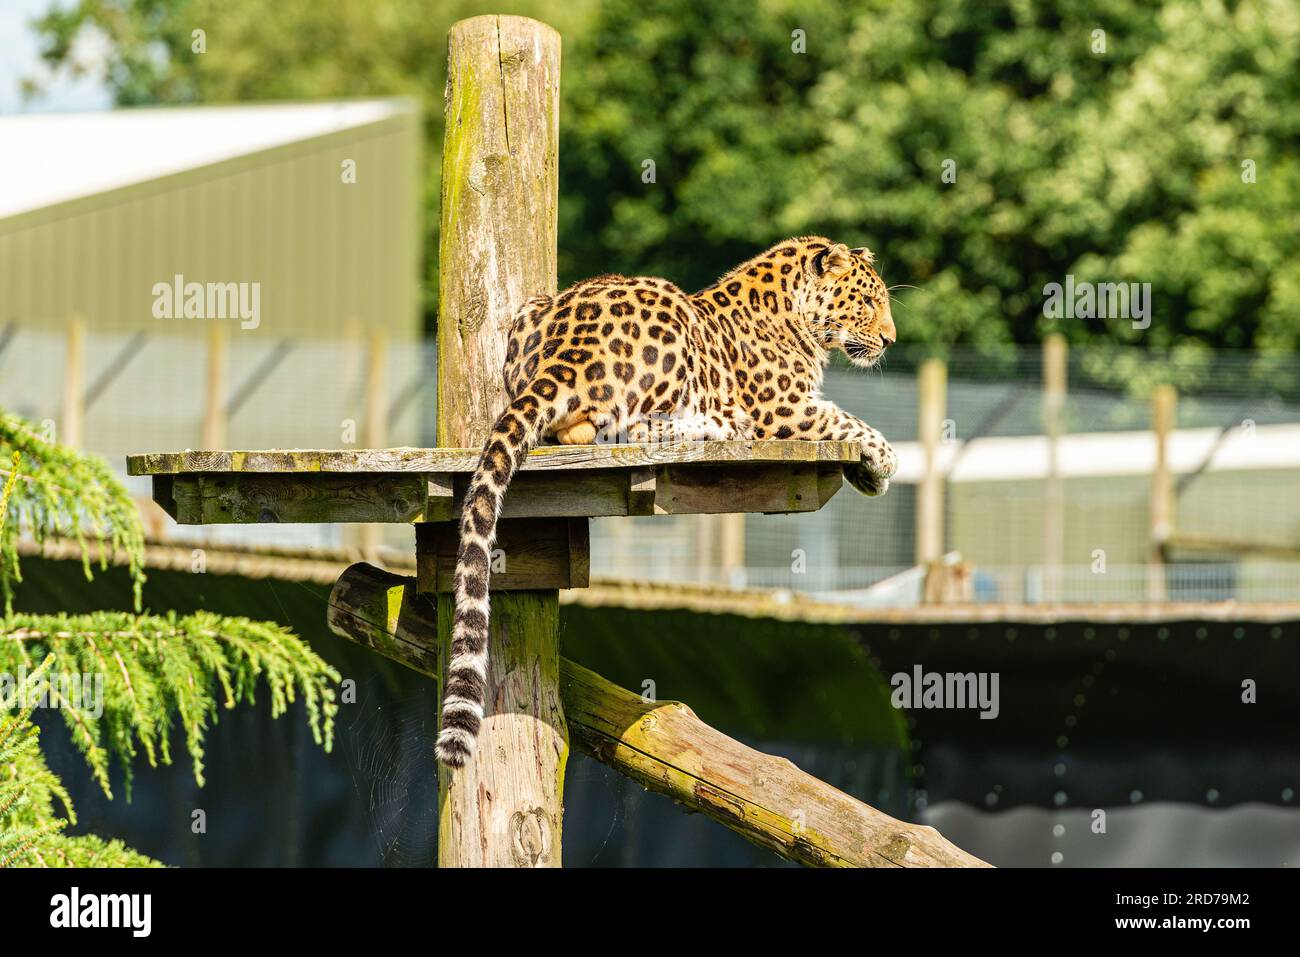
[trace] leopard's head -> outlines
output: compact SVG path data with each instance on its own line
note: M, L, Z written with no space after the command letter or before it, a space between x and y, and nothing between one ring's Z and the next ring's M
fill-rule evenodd
M828 349L840 348L854 364L863 367L871 367L896 340L897 334L892 315L888 290L873 266L874 254L864 247L850 249L845 244L834 243L813 256L810 263L811 275L804 298L804 316L813 337Z

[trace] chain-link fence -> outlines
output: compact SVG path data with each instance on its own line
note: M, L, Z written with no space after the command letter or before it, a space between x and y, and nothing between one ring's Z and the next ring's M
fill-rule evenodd
M835 366L827 373L824 394L886 433L900 453L900 472L887 496L869 500L846 487L817 514L598 519L592 522L592 570L598 576L799 590L870 603L893 604L920 601L931 562L961 569L960 596L982 602L1300 599L1300 360L1257 355L1192 352L1160 356L1130 348L956 350L940 361L900 351L875 371ZM437 359L432 342L397 342L366 337L312 340L235 334L222 348L214 385L212 343L202 335L85 333L81 341L17 323L0 327L0 405L61 436L71 422L81 445L122 469L126 453L203 447L205 436L221 435L227 448L331 448L433 444ZM353 540L346 528L238 526L184 529L156 520L153 533L216 542L341 545ZM410 530L396 525L382 530L386 542L409 547ZM146 500L148 484L131 479L132 490Z

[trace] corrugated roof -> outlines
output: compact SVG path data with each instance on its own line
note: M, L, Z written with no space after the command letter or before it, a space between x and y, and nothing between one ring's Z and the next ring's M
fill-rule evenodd
M97 113L0 115L0 219L296 142L375 123L410 109L400 98L317 103L124 109Z

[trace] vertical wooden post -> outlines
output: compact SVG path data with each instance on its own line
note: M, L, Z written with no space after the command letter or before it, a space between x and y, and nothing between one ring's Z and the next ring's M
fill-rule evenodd
M343 384L346 399L343 405L344 417L339 421L340 434L339 443L346 442L347 425L350 419L352 427L350 444L365 447L365 432L366 412L364 404L366 393L366 365L369 359L361 322L354 316L349 316L345 321L339 343L341 351L338 381ZM347 547L355 547L364 554L371 544L368 526L349 524L341 527L342 542ZM361 401L360 413L357 412L356 401Z
M368 360L367 344L360 321L354 317L349 317L345 322L339 344L341 350L339 376L339 381L345 384L344 418L340 423L341 430L348 419L352 419L354 426L352 444L364 447L366 373ZM361 402L359 415L355 404Z
M1169 438L1176 425L1177 396L1173 385L1163 384L1155 387L1151 402L1151 424L1155 448L1155 462L1152 473L1150 499L1150 552L1147 580L1147 596L1149 601L1166 601L1168 592L1164 545L1172 533L1174 518L1174 482L1169 460Z
M226 382L225 375L227 362L228 336L224 323L214 322L208 328L207 343L204 413L201 448L209 450L224 449L227 443L226 392Z
M942 557L944 546L944 512L943 489L944 478L939 468L938 455L946 407L946 365L941 359L932 358L923 361L918 371L918 437L924 453L924 470L916 495L915 561L918 565L928 563Z
M1054 333L1047 336L1043 344L1042 368L1043 426L1048 448L1048 463L1044 498L1043 539L1043 601L1056 603L1061 599L1065 528L1065 504L1064 485L1059 466L1059 443L1061 432L1061 418L1067 391L1067 342L1062 334Z
M363 419L361 433L361 443L363 447L374 449L384 448L388 446L387 425L388 380L387 374L388 340L383 331L373 331L369 337L366 358L364 390ZM371 555L382 541L383 527L374 523L357 526L356 541L363 554Z
M442 186L440 263L438 444L480 447L507 401L501 374L512 313L529 297L556 291L560 36L547 25L519 16L481 16L455 23L450 32ZM558 689L558 591L494 593L492 600L487 712L475 757L459 771L440 770L439 860L442 866L556 866L560 865L563 782L569 744ZM449 646L453 597L440 595L438 617L443 675Z
M364 388L364 398L362 432L362 447L375 449L387 447L387 363L388 347L387 338L382 331L371 332L368 343Z
M72 317L68 327L66 341L63 387L62 420L59 424L59 442L72 447L81 447L83 436L85 386L84 382L85 322L79 317Z
M716 520L718 516L711 514L694 515L696 538L696 581L703 586L717 584L717 544L718 526Z
M746 584L744 580L745 562L745 513L726 513L718 516L721 524L720 537L720 544L722 579L721 583L729 587L742 587Z

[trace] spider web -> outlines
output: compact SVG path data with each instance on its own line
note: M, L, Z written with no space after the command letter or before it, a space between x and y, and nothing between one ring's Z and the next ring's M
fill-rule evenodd
M395 691L380 677L372 677L358 682L357 701L351 708L352 717L340 735L355 790L365 810L368 833L383 867L427 867L437 863L438 799L438 767L433 747L437 725L435 693L432 688ZM583 832L565 830L579 863L598 866L619 857L620 836L636 803L629 803L618 784L618 775L591 761L571 762L566 777L566 804L582 810ZM566 851L566 860L572 862L573 855Z
M433 688L394 689L379 676L358 680L357 701L349 710L353 716L341 735L354 788L364 804L369 832L383 866L416 867L436 865L438 818L438 769L434 752L437 723Z
M436 683L426 681L396 682L379 673L347 675L357 681L355 703L341 705L336 740L344 755L354 791L365 814L367 835L383 867L426 867L436 865L439 816L438 767L434 749L438 724ZM595 762L571 759L566 775L565 806L581 810L582 830L567 829L565 858L598 866L621 856L624 832L636 814L637 803L625 792L626 780ZM280 602L285 620L290 617Z

